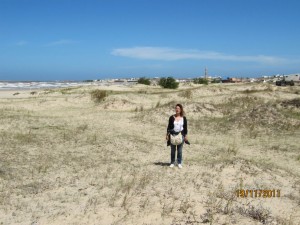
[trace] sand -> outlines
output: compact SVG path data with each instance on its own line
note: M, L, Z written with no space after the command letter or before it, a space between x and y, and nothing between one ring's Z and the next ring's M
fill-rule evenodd
M286 87L277 87L272 84L213 84L207 85L181 84L178 90L163 89L157 86L132 85L128 86L118 85L81 87L50 90L22 91L0 91L0 224L81 224L272 224L300 224L300 108L294 103L299 98L300 86ZM169 168L170 156L170 146L166 145L165 137L168 118L172 114L176 103L183 104L188 122L188 138L192 145L183 145L183 168ZM280 190L280 197L237 197L236 193L238 189L247 190ZM108 96L98 103L91 98L91 90L107 90Z

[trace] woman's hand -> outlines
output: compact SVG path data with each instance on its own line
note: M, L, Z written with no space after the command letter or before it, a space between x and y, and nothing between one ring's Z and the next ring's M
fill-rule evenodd
M187 141L188 140L186 135L184 138L184 141Z
M166 140L169 140L169 135L166 135Z

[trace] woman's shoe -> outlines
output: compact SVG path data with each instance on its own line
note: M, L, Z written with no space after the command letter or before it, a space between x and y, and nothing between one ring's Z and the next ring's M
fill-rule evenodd
M180 165L179 163L178 166L181 170L182 166L181 163Z
M173 168L174 166L174 164L170 164L170 167Z

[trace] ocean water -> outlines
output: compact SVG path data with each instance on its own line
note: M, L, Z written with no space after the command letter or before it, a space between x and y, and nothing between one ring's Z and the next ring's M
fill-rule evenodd
M36 89L55 88L83 86L86 86L94 84L93 82L70 81L49 81L47 82L43 81L0 81L0 90L27 90Z

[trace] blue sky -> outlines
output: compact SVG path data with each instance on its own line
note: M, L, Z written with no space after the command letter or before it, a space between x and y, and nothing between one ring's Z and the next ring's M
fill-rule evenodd
M299 17L300 1L290 0L146 0L0 0L0 80L76 80L121 77L159 76L192 77L202 76L206 66L210 75L220 75L224 77L245 76L254 76L295 73L300 72L300 21Z

